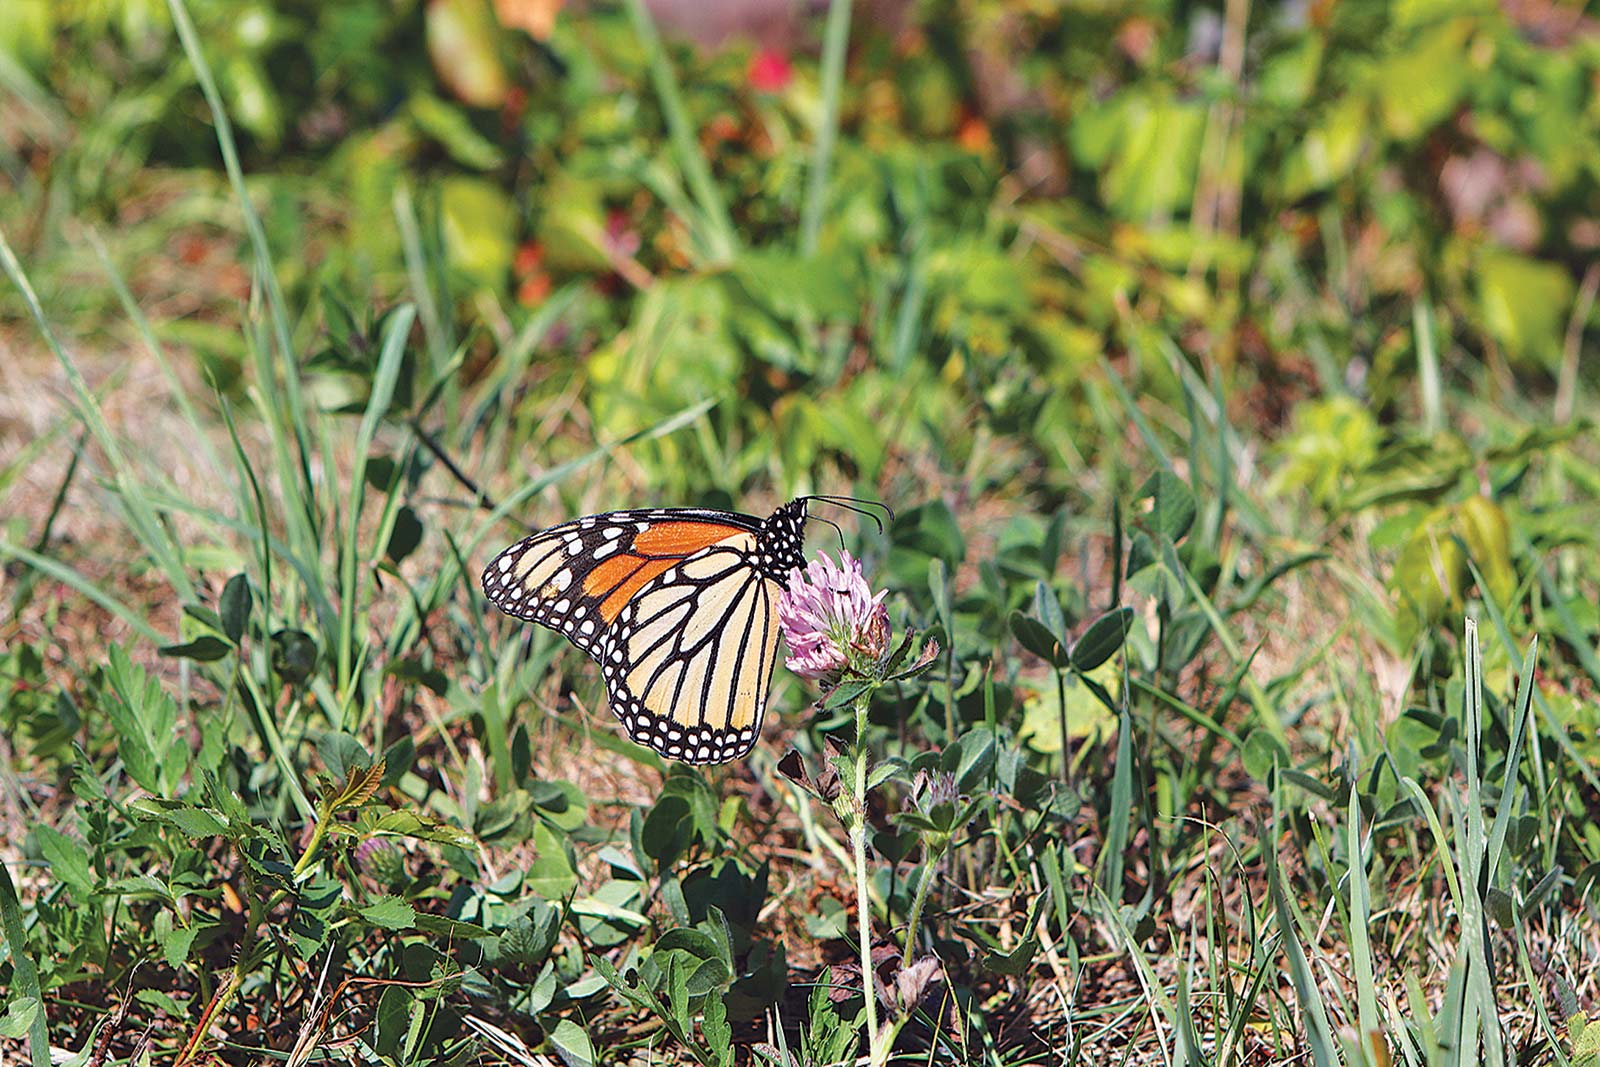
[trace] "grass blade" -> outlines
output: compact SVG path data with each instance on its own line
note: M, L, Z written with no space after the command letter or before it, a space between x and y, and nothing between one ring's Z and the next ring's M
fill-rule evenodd
M831 0L824 38L821 73L822 91L822 113L811 163L807 196L802 217L800 251L808 256L816 252L826 203L829 172L839 126L841 90L850 28L851 0Z
M1352 783L1348 805L1346 849L1349 860L1348 876L1350 900L1350 943L1358 1010L1358 1040L1364 1058L1378 1059L1378 1050L1385 1045L1376 996L1376 977L1370 942L1369 925L1371 920L1370 889L1362 846L1358 785Z
M358 545L361 513L367 487L365 483L369 451L378 426L389 409L398 379L407 338L416 315L415 306L408 304L399 307L388 322L367 406L357 433L352 471L350 475L350 497L346 515L345 542L341 558L340 581L341 606L337 680L342 694L347 698L352 688L352 658L357 615L356 604Z
M736 254L738 244L728 211L699 146L674 73L654 21L643 0L627 0L627 9L648 60L652 82L661 105L675 157L702 217L695 229L700 232L702 249L713 264L729 263Z
M137 487L127 458L103 417L99 406L75 364L60 345L26 274L4 235L0 232L0 265L19 290L47 345L63 368L74 395L77 416L94 436L111 465L119 499L132 530L160 567L167 579L185 601L194 600L194 588L181 563L181 553Z
M307 424L285 301L275 272L263 225L249 197L231 127L214 76L201 48L197 32L183 0L167 0L179 39L193 67L214 122L220 152L239 206L256 261L256 265L282 366L287 411L295 431L299 448L300 472L305 486L312 487L309 448L303 432ZM276 391L270 375L259 387Z

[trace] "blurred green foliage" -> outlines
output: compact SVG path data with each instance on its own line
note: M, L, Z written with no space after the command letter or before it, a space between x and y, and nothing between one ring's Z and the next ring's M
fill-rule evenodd
M839 112L827 108L806 22L789 52L656 41L640 3L574 5L546 28L537 0L195 0L188 6L235 132L252 214L231 199L215 128L167 6L158 0L13 0L0 25L0 226L69 339L118 343L128 309L183 298L149 324L151 347L190 351L216 391L185 412L195 439L235 450L213 469L231 510L192 500L130 449L99 486L130 519L139 575L169 585L184 614L154 618L71 568L95 558L24 518L0 518L0 552L33 568L5 595L36 621L40 574L90 597L181 668L181 700L119 645L60 685L40 643L0 651L0 723L21 757L71 783L77 803L18 847L54 881L30 904L27 938L51 993L133 964L113 952L131 941L181 975L260 986L339 952L355 972L403 982L374 995L371 1049L390 1062L456 1062L476 1040L593 1062L588 1023L619 1005L662 1026L701 1062L727 1062L733 1031L781 1004L792 971L770 915L798 911L818 962L849 965L844 907L824 889L800 903L757 846L780 816L694 772L674 769L647 803L627 802L547 753L584 729L599 690L543 633L490 629L469 576L506 510L540 526L598 501L755 507L752 498L851 488L899 508L883 539L851 534L892 596L897 627L938 637L932 670L873 696L876 800L874 904L891 930L936 882L954 908L914 950L940 954L953 1015L981 1035L1004 980L1042 974L1040 928L1056 975L1176 933L1165 890L1209 855L1213 798L1243 797L1225 826L1278 892L1279 821L1293 839L1304 912L1365 929L1351 886L1395 873L1362 855L1361 828L1405 838L1416 867L1454 869L1428 846L1409 780L1512 797L1485 876L1459 880L1505 913L1590 894L1600 872L1600 832L1592 825L1596 540L1600 480L1590 423L1600 240L1600 37L1577 8L1482 2L909 2L880 24L858 18ZM806 703L780 674L786 740L821 773L840 712ZM806 1054L844 1056L858 1024L817 985L804 1006ZM1260 1004L1227 981L1212 1046L1239 1048ZM1551 692L1509 677L1533 633L1550 634ZM1257 927L1244 962L1207 931L1213 975L1275 966ZM1462 613L1485 618L1488 713L1477 707L1480 658L1455 644ZM839 843L804 820L789 850L826 869ZM660 761L602 731L591 748L654 774ZM1346 661L1346 642L1375 645L1401 686ZM1433 926L1394 933L1394 957L1435 951ZM19 285L0 292L0 327L17 328L30 309ZM814 187L824 199L814 252L798 236ZM838 132L827 180L812 186L815 144ZM141 1008L191 1018L167 990L149 988ZM937 773L969 800L916 803ZM1470 971L1465 937L1448 979L1457 996ZM33 1024L25 1005L0 1022L7 1039ZM1511 821L1522 774L1540 800ZM1170 1032L1195 1026L1180 987ZM65 438L55 428L0 478ZM747 773L778 793L761 756ZM96 430L87 390L73 414Z

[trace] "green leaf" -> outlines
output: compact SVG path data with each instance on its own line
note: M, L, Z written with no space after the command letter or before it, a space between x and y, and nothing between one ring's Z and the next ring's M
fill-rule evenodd
M577 876L572 867L562 839L558 834L540 821L534 826L533 841L538 856L528 870L528 886L547 899L561 899L577 884Z
M1058 598L1053 588L1046 581L1039 581L1035 583L1034 604L1034 616L1051 634L1064 641L1067 630L1067 623Z
M316 666L319 656L319 650L315 640L306 632L296 629L282 629L272 634L272 667L282 680L292 685L299 685L307 681Z
M217 836L235 837L226 818L218 811L198 807L184 801L166 800L159 798L140 798L130 805L131 810L174 827L191 839L200 839Z
M220 624L224 634L236 645L243 639L251 609L253 596L247 576L241 573L230 578L224 587L219 603Z
M164 958L169 967L176 968L182 965L187 959L193 943L201 929L199 925L177 926L158 939L162 947Z
M1090 675L1066 674L1058 688L1053 678L1040 681L1036 695L1023 703L1023 719L1017 737L1035 751L1053 755L1060 753L1062 744L1061 717L1065 710L1068 738L1097 740L1111 735L1116 725L1116 716L1090 687L1089 683L1120 690L1121 674L1117 664L1104 664Z
M514 204L499 186L486 180L458 175L442 179L439 184L441 227L450 266L475 284L490 288L503 287L515 253L514 237L519 227Z
M595 1055L589 1036L578 1024L569 1019L561 1019L549 1033L548 1042L551 1047L568 1067L593 1067Z
M416 512L410 505L404 505L396 512L394 525L385 552L386 556L393 562L398 564L411 554L420 544L423 533L423 525Z
M131 662L121 646L113 645L110 650L107 677L116 699L106 701L106 709L118 739L118 753L129 776L140 786L152 794L167 795L170 784L178 781L187 769L188 754L177 728L178 707L156 681Z
M1241 753L1241 761L1250 776L1260 782L1266 782L1274 766L1287 766L1290 762L1289 754L1283 743L1262 727L1253 731L1246 737Z
M1008 620L1012 632L1023 647L1056 668L1065 668L1072 660L1062 641L1037 619L1014 610Z
M362 813L352 825L360 829L361 835L384 834L449 845L464 849L474 849L477 844L476 838L467 830L412 811L392 810L380 815L370 811Z
M676 953L668 953L665 965L664 983L666 987L668 1005L671 1011L671 1017L686 1032L692 1025L692 1018L689 1012L689 998L688 977L680 963L680 956Z
M80 904L88 902L96 882L85 846L50 826L40 825L34 828L34 837L54 876L66 885Z
M1513 357L1552 371L1560 363L1567 318L1573 301L1574 283L1566 268L1559 264L1498 250L1485 252L1478 260L1476 273L1478 304L1483 324Z
M997 746L994 732L986 727L978 727L961 736L957 744L944 753L945 769L950 770L955 774L958 789L964 793L971 793L984 786L997 761Z
M1173 543L1182 539L1191 528L1196 516L1196 502L1188 485L1171 472L1163 470L1152 474L1137 493L1136 500L1151 500L1151 509L1139 519L1139 524Z
M409 95L408 106L413 120L420 130L439 143L454 160L466 167L477 170L491 170L503 164L503 155L497 146L479 133L461 110L424 91L414 91Z
M1020 943L1011 951L1006 953L986 951L983 957L983 966L993 973L1011 976L1020 976L1028 972L1040 946L1036 939L1030 938Z
M1071 654L1071 664L1075 670L1086 673L1094 670L1104 663L1122 647L1132 626L1133 612L1132 607L1121 607L1105 614L1094 621L1073 648Z
M417 913L410 904L393 895L387 895L358 910L361 917L371 924L384 929L397 931L411 928L416 924Z
M712 1054L719 1067L729 1067L733 1064L732 1029L727 1020L726 1006L721 995L713 993L707 995L704 1002L702 1028L707 1048Z
M28 1019L17 1018L20 1028L28 1033L32 1067L50 1067L52 1061L49 1048L47 1022L36 965L28 949L20 906L9 872L4 862L0 862L0 931L4 936L13 970L13 987L18 995L13 1002L11 1016L20 1016L19 1002L28 1001L37 1007Z
M5 1016L0 1017L0 1038L18 1040L29 1034L37 1022L43 1020L43 1005L37 997L17 997L9 1006Z
M858 698L874 689L877 683L870 681L854 681L841 684L831 690L821 704L821 710L829 710L853 704Z
M212 662L222 659L232 651L232 646L220 638L210 635L202 635L186 643L162 646L158 650L161 655L170 657L185 658L201 662Z

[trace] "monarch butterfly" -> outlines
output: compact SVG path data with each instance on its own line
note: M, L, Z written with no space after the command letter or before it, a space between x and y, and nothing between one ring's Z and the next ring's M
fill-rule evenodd
M611 707L630 739L667 757L689 763L723 763L746 755L759 737L779 636L777 601L791 571L802 566L807 502L815 499L859 511L854 498L807 496L785 503L764 520L742 513L700 508L664 508L616 511L570 520L532 534L499 553L484 570L481 581L488 600L506 614L553 629L600 664Z

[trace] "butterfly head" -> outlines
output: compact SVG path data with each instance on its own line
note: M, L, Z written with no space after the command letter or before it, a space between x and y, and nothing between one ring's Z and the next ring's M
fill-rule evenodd
M804 532L807 500L797 499L783 505L762 522L759 536L760 568L765 576L787 588L790 571L804 567Z

